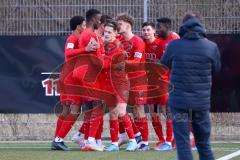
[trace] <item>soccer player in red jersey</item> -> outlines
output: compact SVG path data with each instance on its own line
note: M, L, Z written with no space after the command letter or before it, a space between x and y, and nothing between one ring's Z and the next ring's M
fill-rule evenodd
M94 98L84 98L84 100L89 102L92 103L94 108L92 109L91 114L86 121L87 121L87 125L85 125L86 128L84 129L85 135L84 134L85 143L86 143L82 150L90 150L103 151L103 146L99 145L97 145L96 140L96 135L101 122L103 117L103 112L101 107L102 103L101 101ZM96 51L87 53L88 54L92 54L100 58L101 59L104 54L104 49L102 41L100 36L97 35L95 31L99 28L100 24L101 12L95 9L89 9L86 13L86 23L87 27L82 33L79 39L79 46L81 47L85 47L88 43L92 42L97 43L98 47ZM88 87L95 88L100 88L101 84L98 80L95 83L83 82L83 85ZM77 72L82 73L82 75L78 77L83 77L85 72L85 68L82 69Z
M101 21L99 28L96 30L97 34L103 38L104 30L105 27L104 27L107 22L113 20L111 19L113 18L108 15L101 15L100 23Z
M155 24L152 22L146 22L142 24L142 34L144 38L145 42L146 62L155 63L159 63L160 60L163 54L163 49L162 40L156 37L155 34Z
M155 24L152 22L144 22L142 26L142 34L145 40L146 48L146 61L150 63L159 63L160 60L163 54L163 44L161 39L160 39L155 36ZM158 109L158 104L159 106L160 104L164 111L165 110L168 97L167 93L166 95L161 95L160 97L151 99L148 102L149 107L152 120L152 125L159 139L159 143L158 141L157 146L160 144L165 143L165 140L162 129L161 120L160 116L157 111ZM168 126L168 124L165 125Z
M139 97L132 97L133 93L131 89L136 84L132 83L131 82L131 78L132 80L137 77L139 78L139 72L134 72L136 73L127 74L130 79L130 90L129 99L130 101L128 103L133 100L134 100L134 104L131 104L134 117L133 128L135 133L135 137L137 141L137 142L141 142L138 148L137 149L141 151L144 150L149 150L148 139L148 121L144 111L144 104L146 104L141 96L143 94L144 90L147 90L146 84L147 86L146 78L142 78L144 76L141 76L141 83L142 82L141 86L145 86L139 88L134 91L137 92L137 93ZM129 64L137 64L140 62L145 62L145 44L141 38L136 35L133 34L132 31L134 23L134 19L131 16L124 14L117 16L118 26L118 31L120 35L121 33L121 38L120 40L122 44L123 48L126 52L127 54L127 58L126 63ZM120 136L120 141L122 141L122 135L124 135L124 130L121 124L121 122L119 127L121 138ZM145 70L140 73L141 74L145 75ZM142 136L142 141L141 139Z
M164 51L165 52L167 45L173 40L178 39L181 37L178 34L172 31L171 30L171 19L165 17L157 19L156 31L158 35L158 39L159 37L162 41L162 43Z
M99 37L99 40L100 46L103 46L103 40L101 40L105 37L103 37L104 31L104 26L108 21L112 19L110 16L106 15L101 15L100 21L100 25L98 29L95 31ZM101 137L102 139L103 125L104 123L103 116L102 114L102 119L101 117L100 121L101 119L100 124L96 133L96 138L95 136L96 142L99 146L100 146L104 147L102 143ZM102 86L106 85L105 80L106 79L102 80L103 82L100 86L101 89L102 87ZM103 109L104 109L104 105L101 106L102 108ZM99 107L100 108L100 105Z
M76 96L64 94L60 94L60 100L62 104L63 108L62 112L59 116L57 122L55 132L55 138L53 142L52 143L52 150L69 150L69 148L63 143L63 139L67 134L77 119L77 118L79 114L79 109L82 103L82 99L80 96ZM90 44L88 45L84 48L79 48L78 44L78 40L81 33L85 28L86 26L84 18L80 16L76 16L70 19L70 26L73 32L67 39L66 41L65 48L65 61L67 62L72 58L82 53L97 50L94 46ZM66 83L71 84L76 84L80 83L76 79L72 77L68 77L66 80Z
M126 131L130 141L126 149L128 151L132 151L136 149L132 145L132 143L137 144L135 139L133 130L130 118L126 111L128 95L129 87L129 82L126 74L124 70L120 70L117 68L117 64L125 61L125 51L120 48L120 41L116 39L117 31L117 23L114 21L110 21L105 24L104 35L105 52L104 63L103 75L105 79L105 86L103 89L114 94L116 98L116 106L108 106L110 111L109 116L110 114L110 132L112 144L105 148L105 151L119 151L118 139L119 125L119 121L122 121L123 126Z
M84 113L84 117L83 122L80 128L79 127L79 131L74 134L72 138L72 141L74 141L79 144L81 148L82 148L84 144L82 144L84 137L85 130L84 129L88 124L86 120L90 115L91 112L89 111L85 112ZM108 22L106 21L113 19L110 16L106 15L101 15L100 21L100 25L98 29L94 31L96 32L99 37L98 39L102 46L103 44L102 38L104 30L104 25ZM103 118L101 118L101 121L97 131L95 139L96 139L96 143L101 146L102 145L101 134L102 136L103 126ZM86 131L88 135L89 132L90 131ZM88 138L87 136L86 138Z
M172 41L180 38L178 34L172 31L171 30L171 20L168 18L165 17L157 19L156 31L159 39L160 39L163 47L163 55L168 45L171 41ZM164 143L161 139L159 142L158 141L156 148L155 146L155 150L160 151L165 151L172 150L173 148L172 146L173 136L172 121L170 115L169 107L167 106L162 108L163 113L166 115L166 138ZM163 128L161 127L160 127L161 121L160 123L160 118L156 118L154 123L157 123L159 128ZM159 133L160 135L163 133Z

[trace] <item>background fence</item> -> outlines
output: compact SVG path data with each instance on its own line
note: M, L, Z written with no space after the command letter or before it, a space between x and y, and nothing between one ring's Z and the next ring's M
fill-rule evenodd
M100 10L103 14L107 14L115 17L118 13L127 12L135 18L136 22L134 30L139 33L142 24L145 20L156 21L156 18L164 16L170 17L173 21L173 30L177 31L183 15L188 11L196 11L202 14L205 18L205 22L208 33L240 33L240 0L0 0L0 35L64 35L69 33L69 19L75 15L80 15L84 16L86 11L90 8L95 8Z

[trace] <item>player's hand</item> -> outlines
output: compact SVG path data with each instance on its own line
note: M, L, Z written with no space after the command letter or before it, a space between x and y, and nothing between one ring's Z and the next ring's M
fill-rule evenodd
M92 38L89 42L85 49L87 52L96 51L99 47L100 49L100 45L99 42L98 42L94 39Z

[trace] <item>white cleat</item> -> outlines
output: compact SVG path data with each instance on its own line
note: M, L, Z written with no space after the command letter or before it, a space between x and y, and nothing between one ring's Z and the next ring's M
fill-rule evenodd
M84 145L84 134L79 133L81 132L76 132L72 137L71 139L74 143L79 144L79 145L81 149Z
M129 139L125 138L119 138L119 142L117 143L119 143L119 147L123 145L128 143L129 141Z
M105 149L103 147L96 144L96 142L91 142L93 143L87 143L82 149L82 151L101 151L101 152Z

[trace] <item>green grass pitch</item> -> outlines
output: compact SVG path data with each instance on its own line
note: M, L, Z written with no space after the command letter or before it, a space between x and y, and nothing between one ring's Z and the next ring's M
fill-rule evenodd
M68 152L58 151L50 151L50 143L0 143L0 160L176 160L176 151L166 152L159 152L152 150L144 152L134 151L136 152L128 152L123 149L118 152L89 152L91 151L85 152L81 151L76 144L70 143L66 143L72 150ZM231 153L240 149L240 144L218 144L216 143L212 145L214 153L216 158L218 158ZM194 159L198 159L197 156L197 151L193 151ZM232 159L233 160L240 160L240 156Z

